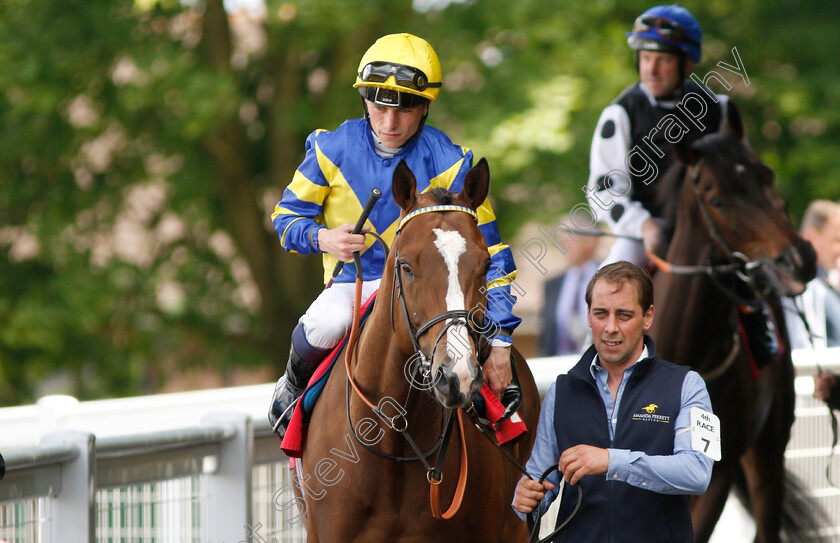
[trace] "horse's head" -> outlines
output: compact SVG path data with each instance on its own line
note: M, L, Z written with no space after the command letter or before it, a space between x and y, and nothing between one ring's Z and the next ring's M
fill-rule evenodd
M399 324L397 331L406 352L414 352L415 361L433 387L435 397L445 408L466 407L483 382L477 351L477 335L471 332L472 326L471 311L484 305L485 276L490 268L490 256L484 238L478 228L476 210L486 197L489 187L489 170L484 158L466 174L462 191L457 195L439 187L418 195L414 174L402 160L395 170L392 189L395 200L403 211L400 226L392 246L389 262L394 274L392 280L396 286L393 303L404 308L405 319L393 318Z
M786 204L777 192L774 182L774 172L748 147L742 142L741 133L739 129L734 133L709 135L690 144L676 147L682 166L675 170L684 173L677 220L681 221L683 215L692 216L691 222L702 227L715 246L713 252L731 260L741 259L758 268L757 273L765 278L780 295L791 296L800 294L816 273L815 254L812 246L797 234L786 212ZM700 251L699 247L682 249Z

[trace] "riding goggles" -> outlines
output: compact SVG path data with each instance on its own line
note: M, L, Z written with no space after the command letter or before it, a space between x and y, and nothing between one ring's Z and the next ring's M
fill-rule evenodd
M358 75L363 82L370 83L384 83L392 75L397 85L409 89L417 91L423 91L427 88L438 88L442 86L441 82L433 83L429 82L427 76L423 71L413 67L404 65L377 61L373 62L367 64Z
M658 35L666 39L675 43L683 43L687 42L699 47L700 45L697 41L689 37L684 29L676 22L670 19L653 16L640 16L634 23L632 32L638 34L646 32L653 28L655 29Z

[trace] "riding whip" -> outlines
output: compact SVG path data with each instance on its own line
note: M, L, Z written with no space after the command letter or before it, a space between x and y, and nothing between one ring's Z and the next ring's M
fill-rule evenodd
M563 228L563 231L573 234L584 235L582 236L605 237L609 237L627 239L642 242L644 240L640 237L622 234L618 234L609 232L605 232L598 230L592 230L577 228Z
M369 197L365 206L358 220L351 233L354 234L360 234L363 226L377 201L382 195L381 191L376 188L371 189ZM344 265L344 261L339 261L333 270L331 278L325 288L329 288L333 283L335 279L340 273Z

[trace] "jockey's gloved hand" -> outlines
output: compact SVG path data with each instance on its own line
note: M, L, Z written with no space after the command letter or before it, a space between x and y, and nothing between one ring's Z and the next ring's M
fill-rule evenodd
M505 420L512 416L518 409L523 399L523 395L517 372L515 359L511 357L512 380L502 395L501 402L505 407L505 411L499 421Z

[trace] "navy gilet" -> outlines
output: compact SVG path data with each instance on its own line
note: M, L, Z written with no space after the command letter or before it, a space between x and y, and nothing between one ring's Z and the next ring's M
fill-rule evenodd
M672 455L674 451L674 436L676 419L680 410L682 385L689 368L656 358L654 343L646 335L645 340L650 356L638 362L624 390L618 412L614 443L610 441L608 424L604 404L590 371L590 364L596 353L593 345L571 370L557 378L554 423L560 452L579 444L644 452L649 455ZM584 495L581 510L567 529L556 538L556 542L643 543L692 542L693 536L689 505L689 496L660 494L619 481L607 481L605 475L587 475L580 480ZM559 519L567 518L577 499L577 489L566 484Z

